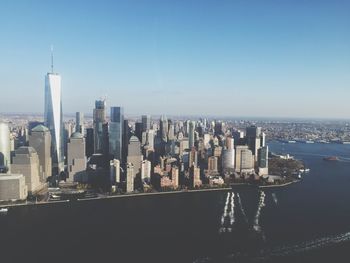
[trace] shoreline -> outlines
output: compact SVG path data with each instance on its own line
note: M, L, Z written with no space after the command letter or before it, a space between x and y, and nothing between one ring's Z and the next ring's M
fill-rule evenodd
M27 203L10 204L4 205L0 204L0 208L5 208L23 206L49 205L52 204L58 203L79 202L85 201L100 200L111 199L116 198L120 198L148 196L161 195L173 194L190 193L206 192L221 191L227 191L232 190L232 187L224 187L222 188L210 188L206 189L186 190L171 191L165 192L161 192L141 193L137 193L125 194L106 196L97 197L89 198L84 198L73 200L64 200L50 201L35 203L31 203L25 202Z
M275 185L270 185L258 186L258 188L270 188L279 187L283 187L296 183L300 182L302 180L297 180L299 181L295 181L284 183L285 184Z

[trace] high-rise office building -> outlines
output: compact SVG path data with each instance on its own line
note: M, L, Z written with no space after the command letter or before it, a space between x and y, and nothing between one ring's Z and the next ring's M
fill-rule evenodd
M30 134L29 137L29 146L34 148L36 151L39 157L39 161L41 168L41 172L40 179L41 177L41 182L46 182L47 178L51 176L52 172L51 148L51 136L50 132L48 128L42 125L38 125L32 129Z
M114 159L110 161L110 172L111 180L112 184L117 184L121 182L120 173L120 161L116 159Z
M110 121L109 128L109 150L110 154L114 157L112 158L120 160L122 159L122 153L123 141L122 141L124 117L123 108L121 107L111 107Z
M219 135L223 134L224 127L224 123L221 121L216 121L214 125L214 134L215 136L219 136Z
M147 141L147 145L148 145L150 149L154 149L154 145L155 131L152 129L148 130L146 133Z
M260 147L265 147L266 145L266 135L263 131L260 136Z
M168 134L168 118L167 120L166 116L161 116L160 123L160 136L163 142L167 142L168 136L167 138Z
M195 139L195 125L196 125L194 121L190 121L189 124L189 132L188 136L189 140L189 146L190 148L194 147Z
M189 167L196 166L197 166L198 162L198 151L194 148L196 147L192 147L191 151L189 153Z
M122 157L121 161L124 166L127 162L128 148L129 140L131 136L131 129L129 125L129 121L126 119L125 118L123 125L122 142Z
M93 118L94 138L94 152L97 153L102 153L103 151L103 126L106 122L106 101L104 100L96 100L95 103L95 108L93 112Z
M230 150L234 149L234 140L233 138L228 136L227 138L226 136L226 144L225 142L226 146L226 149Z
M240 172L241 170L241 152L244 150L248 150L248 146L244 145L240 145L236 146L235 163L235 170L236 172Z
M86 131L86 155L88 158L93 155L94 151L94 129L92 128L87 128Z
M222 169L225 171L229 170L233 170L235 165L235 150L233 149L224 149L222 152Z
M84 114L81 112L76 112L76 124L75 131L81 133L83 135L85 134L84 127Z
M150 129L151 129L151 119L150 115L142 115L142 131L144 132Z
M0 123L0 166L2 166L2 170L6 170L10 168L11 157L10 152L11 149L10 144L10 132L9 127L7 123Z
M218 157L212 156L208 158L208 170L211 172L217 172L218 170Z
M135 125L135 136L139 138L138 139L141 141L142 140L142 136L143 124L140 122L136 122Z
M173 166L171 171L172 179L172 183L174 188L178 188L179 186L179 168L177 166Z
M127 169L126 167L127 172L126 181L126 191L127 193L135 191L134 190L134 167L132 163L127 163Z
M26 184L28 188L28 193L33 193L38 191L42 189L43 185L40 181L40 168L39 157L37 153L33 147L22 146L15 151L15 155L13 158L13 163L11 167L11 172L18 174L24 174Z
M169 122L168 129L168 139L169 141L173 141L175 139L174 128L174 124L171 122Z
M52 165L54 169L56 174L64 170L64 148L63 127L62 112L61 89L61 77L59 74L51 72L46 74L45 81L45 106L44 121L45 125L50 131L51 135L51 139Z
M200 178L200 168L196 166L192 166L194 167L191 167L190 172L190 176L192 180L191 179L192 186L193 188L200 187L202 184L202 182Z
M84 175L86 170L87 160L85 154L86 151L85 146L85 139L83 135L79 132L74 132L76 133L73 133L68 143L67 150L67 156L68 176L66 180L66 181L71 182L81 181L80 179Z
M265 147L261 147L258 151L258 172L260 176L264 175L268 175L268 146L263 146Z
M255 161L257 161L257 153L261 143L261 127L253 126L251 126L246 128L246 134L247 144L253 155L254 155Z
M143 181L150 182L151 176L151 162L147 160L143 160L141 164L141 180Z
M254 170L254 158L251 150L247 149L243 149L241 152L240 173L252 173Z
M137 176L140 174L141 164L143 157L141 151L141 146L140 142L136 136L131 136L130 140L129 141L128 150L127 163L133 163L134 175Z

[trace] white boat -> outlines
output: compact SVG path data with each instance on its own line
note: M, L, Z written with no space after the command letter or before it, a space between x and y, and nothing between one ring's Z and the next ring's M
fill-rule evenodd
M0 211L0 215L6 215L8 212L8 208L1 208Z

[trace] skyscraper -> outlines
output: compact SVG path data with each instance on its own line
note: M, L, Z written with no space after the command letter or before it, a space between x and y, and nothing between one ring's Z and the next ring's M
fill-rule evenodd
M150 115L142 115L142 131L146 131L150 129L151 129L151 119Z
M111 107L110 121L109 130L109 150L110 154L114 157L114 159L122 160L122 148L123 144L122 143L123 127L124 119L123 108L121 107Z
M96 100L95 103L95 108L93 112L93 118L94 138L94 152L97 153L102 153L103 149L103 125L106 121L106 114L105 110L106 106L106 101L104 100Z
M81 112L76 112L76 124L75 131L81 133L83 136L84 134L84 114Z
M0 166L3 166L3 168L8 169L10 168L10 132L9 127L7 123L0 123Z
M116 159L114 159L110 161L110 171L111 181L113 185L120 183L121 179L120 178L120 161Z
M86 156L89 157L94 154L94 129L92 128L87 128L86 131Z
M66 179L68 182L81 181L81 179L85 172L86 168L87 162L85 154L85 140L84 136L80 133L78 132L74 132L76 133L73 133L69 141L67 148L67 156L68 174L68 178Z
M51 136L50 132L48 128L42 125L38 125L31 130L31 134L29 136L29 146L34 148L36 151L39 157L39 162L41 166L41 173L40 177L42 182L45 182L47 178L51 176L52 172L51 148Z
M189 148L190 148L194 147L195 137L194 133L195 129L195 123L194 121L190 121L189 124Z
M240 172L241 171L241 167L242 151L244 150L248 150L248 146L244 145L239 145L237 146L236 146L235 163L235 170L236 172Z
M128 150L127 163L131 163L133 164L134 174L136 177L139 173L140 175L141 164L143 157L141 153L141 146L140 142L136 136L132 136L129 141Z
M247 144L249 148L254 156L255 161L257 161L257 154L261 144L261 127L251 126L246 128L246 134Z
M121 161L122 165L125 165L127 161L128 149L129 140L131 135L131 130L129 124L129 122L126 118L123 123L122 142L122 157Z
M171 173L172 175L172 183L174 188L178 188L179 184L179 168L177 166L173 166L172 169Z
M143 160L141 164L141 180L144 181L150 182L151 174L151 162L147 160Z
M126 185L126 191L127 193L135 191L134 190L134 167L132 163L127 163L127 168Z
M26 184L28 188L28 192L33 193L37 191L42 189L43 185L40 181L40 169L39 158L37 153L33 147L28 147L22 146L15 151L15 155L13 158L13 163L11 169L12 172L18 174L24 174Z
M269 174L268 173L268 146L263 146L265 147L261 147L258 151L258 171L260 176Z
M51 134L52 164L56 174L64 170L64 158L63 135L62 108L61 93L61 76L53 71L47 74L45 78L45 103L44 118L45 126L49 129Z
M168 136L167 138L168 134L168 121L166 117L167 116L161 116L160 123L160 136L163 142L167 142Z

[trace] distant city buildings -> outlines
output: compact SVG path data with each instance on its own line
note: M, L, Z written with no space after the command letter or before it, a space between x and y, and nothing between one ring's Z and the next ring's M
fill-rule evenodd
M151 121L151 115L125 118L123 107L110 107L110 116L106 115L106 99L96 100L92 118L88 116L85 121L83 112L76 112L75 117L62 121L61 78L59 74L51 72L45 76L45 104L44 123L36 120L10 128L7 123L0 123L0 172L7 175L1 178L0 187L14 185L13 195L7 194L1 197L5 199L25 199L27 194L34 195L42 190L46 184L56 187L78 187L82 189L95 188L102 192L125 193L171 189L196 189L207 185L214 187L229 183L233 180L258 180L260 176L268 175L268 161L269 153L264 132L260 126L251 124L237 127L226 121L201 118L196 120L186 119L171 119L162 114L158 120Z

